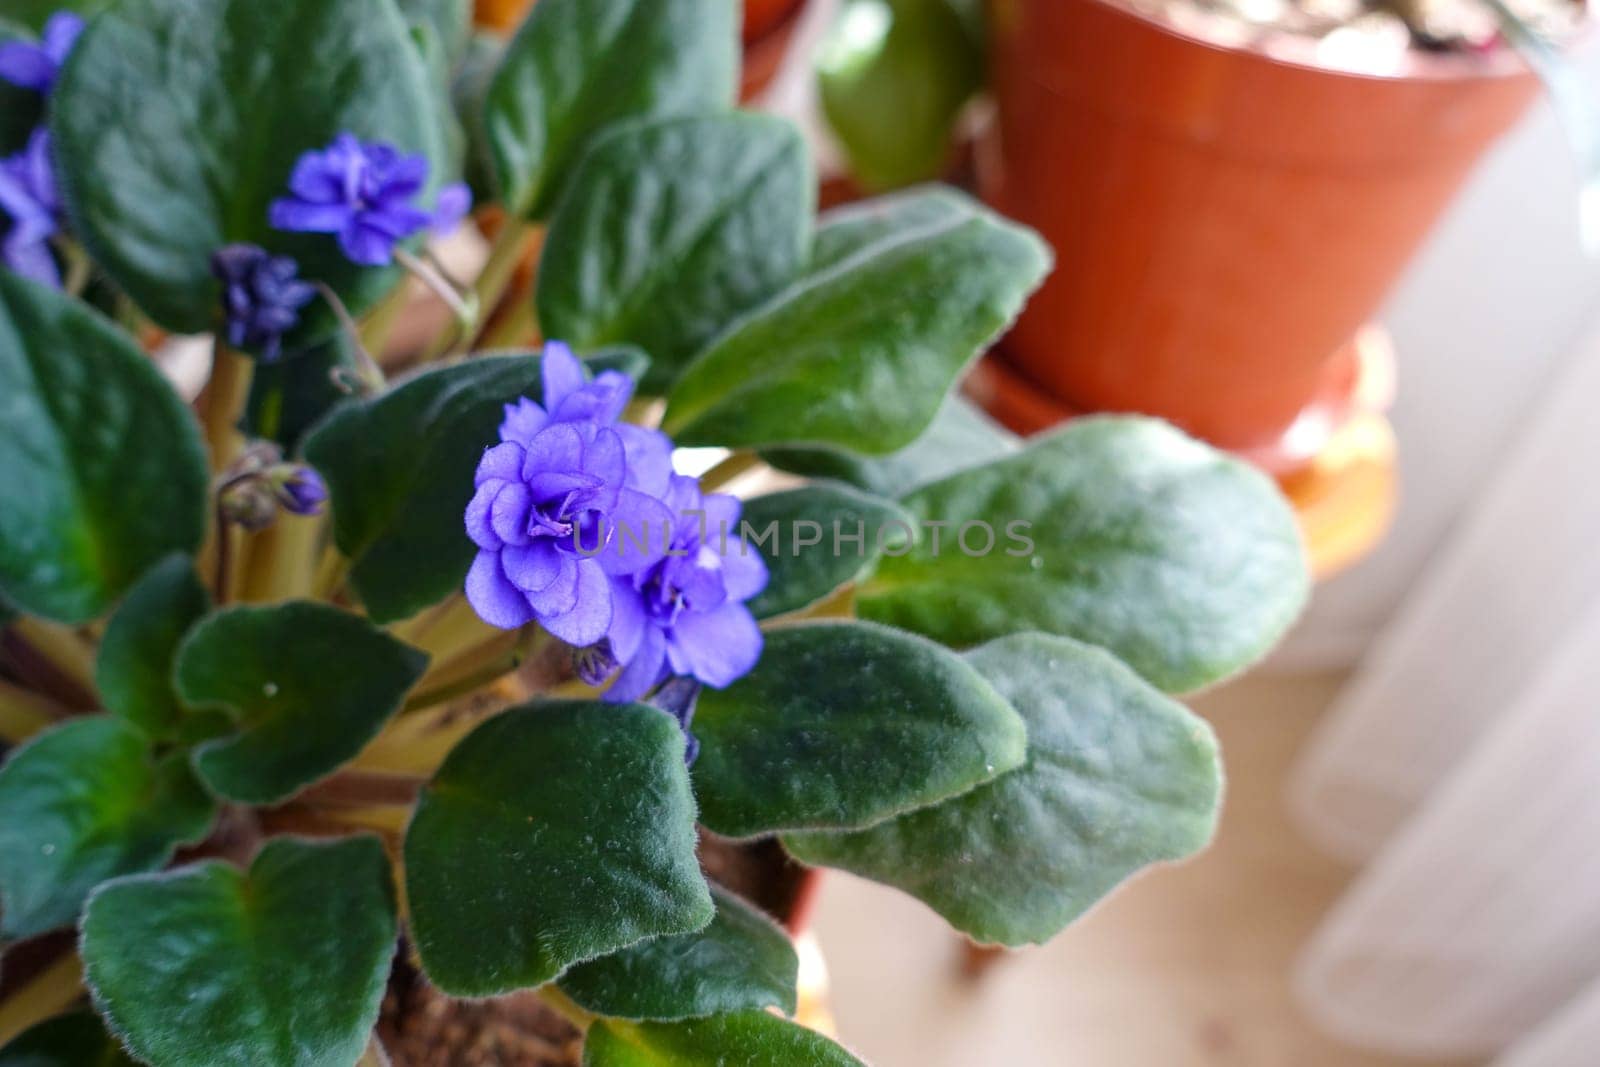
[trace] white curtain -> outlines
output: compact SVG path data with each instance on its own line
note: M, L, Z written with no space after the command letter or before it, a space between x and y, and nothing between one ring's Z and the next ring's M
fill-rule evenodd
M1290 800L1303 827L1331 851L1367 865L1302 955L1296 981L1303 1004L1328 1030L1355 1043L1421 1056L1500 1056L1495 1067L1587 1067L1600 1062L1600 469L1600 337L1594 337L1545 391L1524 434L1373 649L1309 747L1293 779Z

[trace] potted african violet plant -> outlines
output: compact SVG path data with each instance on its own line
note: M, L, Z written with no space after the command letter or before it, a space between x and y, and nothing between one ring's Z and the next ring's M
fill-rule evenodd
M0 1063L347 1064L385 1061L373 1030L394 975L463 1001L532 993L581 1033L584 1064L856 1063L840 1045L793 1022L796 955L780 928L703 872L711 842L755 842L897 886L985 944L1042 943L1135 870L1201 849L1213 831L1222 779L1212 733L1170 697L1241 670L1283 633L1306 593L1301 553L1289 511L1263 476L1154 420L1088 420L1020 448L947 398L964 368L1013 318L1049 268L1040 240L961 195L928 188L818 218L805 143L786 122L733 109L738 31L733 0L540 0L468 116L451 114L447 8L392 0L118 0L84 20L62 13L0 46L0 74L33 118L6 131L0 283L0 738L10 750L0 771ZM479 277L457 282L433 261L426 240L464 222L463 128L480 131L505 225ZM407 275L422 279L455 313L425 364L390 382L373 358ZM536 229L545 231L530 319L551 340L527 350L484 351L483 320ZM187 403L140 344L164 334L211 334L214 358L205 391ZM743 502L721 490L763 461L819 477ZM698 479L676 468L686 445L727 448L728 458ZM437 1048L408 1062L471 1062L466 1049Z

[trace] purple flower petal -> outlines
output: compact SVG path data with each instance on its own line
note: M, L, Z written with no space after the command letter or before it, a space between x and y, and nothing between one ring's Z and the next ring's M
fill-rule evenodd
M580 588L580 561L565 553L557 553L558 570L555 578L544 588L529 595L530 603L543 624L548 617L561 615L571 611L577 604Z
M529 528L533 500L529 488L522 482L509 482L495 497L490 510L490 523L494 533L508 546L526 545L529 540Z
M576 647L592 644L605 636L612 620L612 600L610 580L593 560L579 560L576 564L578 576L576 595L571 609L559 615L541 616L540 622L551 634Z
M585 442L585 436L576 425L568 423L556 423L541 431L529 441L523 469L523 477L528 478L545 471L575 472L580 471Z
M617 503L610 511L606 525L609 533L605 550L595 557L608 574L629 575L645 569L660 560L667 551L674 516L659 500L637 491L625 489L617 495ZM585 539L585 548L591 543Z
M470 188L464 181L446 185L439 191L430 228L434 236L438 238L446 238L457 229L471 209L472 197Z
M512 442L505 442L485 450L476 470L475 479L480 484L489 478L507 481L519 480L525 455L525 450L519 444Z
M725 687L751 670L759 659L762 648L762 634L749 610L741 604L728 604L712 612L686 612L680 615L671 633L669 653L680 673L690 674L714 688Z
M499 429L499 435L503 441L516 443L526 448L537 434L549 424L549 418L541 406L526 398L521 398L514 404L507 404L504 408L505 416Z
M489 479L479 486L467 507L465 515L466 530L470 539L481 549L494 551L502 548L504 543L494 531L492 523L492 505L507 483L498 479Z
M604 701L615 703L633 701L643 696L663 680L665 673L666 639L658 628L652 626L646 628L639 647L634 656L629 659L611 687L604 695Z
M498 553L483 551L478 554L469 570L465 584L466 597L476 613L487 624L503 629L515 629L533 620L533 612L527 599L504 575Z
M502 566L509 580L520 589L529 594L544 594L567 570L567 562L561 552L547 539L539 539L526 546L506 548L502 555Z
M760 549L737 539L736 529L730 537L727 553L722 554L722 579L727 596L730 600L743 601L753 598L765 589L769 580L769 571Z
M672 442L663 433L631 424L623 423L612 427L623 439L627 468L627 487L658 498L665 496L673 474L672 461Z
M647 629L656 630L649 626L643 597L630 579L624 578L612 577L612 594L613 618L607 637L613 655L620 663L627 663L633 659L639 648Z
M543 348L541 361L542 397L545 408L553 413L569 396L583 387L586 381L583 367L568 345L560 341L552 340L546 342Z
M343 204L325 204L289 199L278 199L269 206L269 223L276 229L298 232L339 233L352 223L352 215Z
M20 88L43 93L50 89L56 76L57 66L41 48L29 42L21 41L9 41L0 45L0 78Z

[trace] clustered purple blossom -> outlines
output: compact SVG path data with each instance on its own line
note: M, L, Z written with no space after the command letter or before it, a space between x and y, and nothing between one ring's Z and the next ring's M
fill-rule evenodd
M765 562L738 539L739 501L731 496L702 493L695 479L672 473L672 442L662 433L617 421L634 390L631 378L611 370L588 382L582 365L564 344L550 341L543 352L543 404L525 398L506 407L499 443L486 451L475 474L476 491L465 513L466 532L479 549L466 581L466 596L483 621L506 630L535 622L576 648L580 676L596 686L614 678L606 700L637 701L654 691L688 729L698 683L723 688L753 668L762 650L762 635L745 602L766 587ZM693 685L663 685L674 679L693 679Z
M257 349L264 361L271 362L279 357L283 335L297 324L301 309L316 296L316 287L298 278L298 266L292 258L272 255L257 245L231 244L215 252L211 260L211 272L222 284L222 299L228 343L234 347Z
M62 204L52 162L50 136L43 126L34 130L22 151L0 160L0 209L11 221L0 244L0 262L21 275L58 288L62 280L49 242L61 228ZM83 19L71 12L58 12L48 19L40 42L10 41L0 44L0 80L48 97L65 62L84 27Z
M348 132L339 134L327 148L305 152L296 163L289 180L289 196L275 200L269 208L271 225L286 231L335 234L346 257L359 265L382 266L392 263L396 244L427 229L443 235L454 229L470 208L471 194L463 183L450 184L440 191L434 211L423 210L417 202L429 179L429 162L424 155L406 155L389 143L364 143Z

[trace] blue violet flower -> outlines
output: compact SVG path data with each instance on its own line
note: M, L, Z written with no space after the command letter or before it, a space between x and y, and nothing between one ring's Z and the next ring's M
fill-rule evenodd
M26 147L16 155L0 160L0 210L11 219L0 243L0 261L14 271L37 282L56 287L61 285L59 271L48 241L58 232L62 206L51 159L49 134L42 128L34 131Z
M215 251L211 260L211 272L221 282L226 335L230 346L258 351L263 361L274 362L280 354L282 337L298 323L301 309L316 296L315 286L297 278L298 267L293 259L272 255L258 245L232 244Z
M497 445L487 449L475 473L476 491L464 514L467 533L480 550L467 575L465 593L478 615L490 625L512 630L535 620L559 639L580 647L598 643L613 626L614 579L642 571L663 558L673 515L662 501L671 477L671 444L663 434L616 421L631 396L634 383L625 375L609 371L588 382L583 366L564 344L547 343L542 363L543 405L525 398L506 407Z
M430 164L424 155L407 155L387 143L363 143L350 133L340 133L326 149L307 151L297 162L289 178L289 196L274 201L268 211L272 226L286 231L335 234L346 257L359 265L382 266L392 263L397 244L427 229L448 230L457 225L470 206L470 194L460 182L441 189L435 211L425 210L416 203L428 182Z
M46 23L40 42L10 41L0 44L0 79L22 88L48 94L52 89L60 71L84 27L84 20L74 13L62 11L52 15Z

